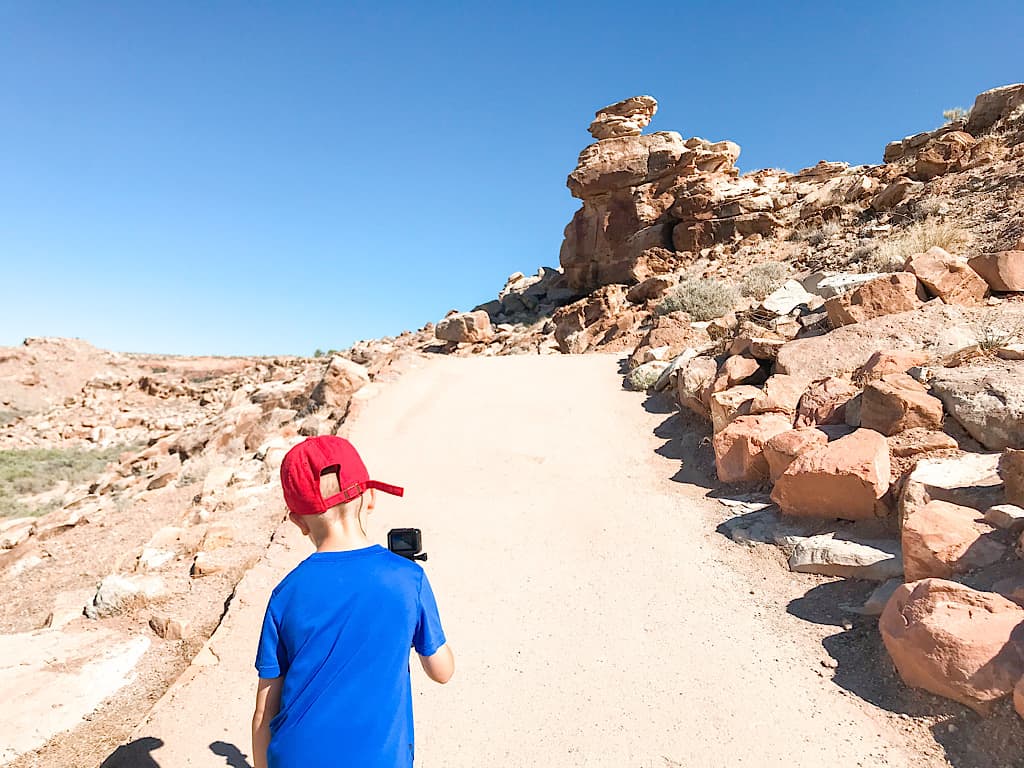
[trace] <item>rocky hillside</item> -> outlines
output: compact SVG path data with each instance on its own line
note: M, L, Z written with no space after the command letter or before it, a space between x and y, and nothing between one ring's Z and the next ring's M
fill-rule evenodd
M710 437L717 481L752 491L741 515L722 526L735 541L778 545L792 571L880 583L859 613L877 617L884 644L906 684L965 704L984 715L1011 698L1024 717L1024 563L1024 286L1024 84L982 92L968 113L940 128L889 143L878 166L824 161L794 174L772 169L740 174L735 166L741 147L670 132L642 133L658 109L651 96L634 97L599 110L589 130L597 141L584 149L566 184L582 205L566 228L558 270L543 268L534 276L513 275L495 300L397 341L397 347L460 355L612 351L626 355L626 386L669 395ZM396 341L360 343L348 355L372 364L394 353Z

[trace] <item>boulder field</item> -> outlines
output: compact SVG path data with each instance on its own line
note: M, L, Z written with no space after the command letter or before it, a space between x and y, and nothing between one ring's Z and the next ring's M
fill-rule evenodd
M666 131L643 134L658 108L655 99L641 95L598 110L589 131L597 141L583 149L566 184L581 206L565 229L558 270L542 269L536 276L512 275L497 300L443 320L433 350L454 354L493 354L613 352L625 354L626 387L665 394L706 422L719 482L768 491L782 519L814 523L814 537L781 536L793 571L884 581L897 576L907 583L896 590L887 585L863 611L882 615L882 637L905 683L966 704L984 714L998 698L1022 698L1022 593L1009 593L1013 580L995 581L1004 590L983 591L958 582L984 583L987 569L1024 573L1018 538L1024 522L1024 199L1013 191L1024 170L1024 83L982 92L964 119L890 143L879 165L855 167L827 160L792 174L781 170L739 171L739 145ZM492 335L477 339L469 329L484 326L481 311L494 323Z

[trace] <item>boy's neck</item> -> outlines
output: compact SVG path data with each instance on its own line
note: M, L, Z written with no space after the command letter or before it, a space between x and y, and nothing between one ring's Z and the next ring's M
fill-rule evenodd
M339 520L328 527L326 533L322 539L313 539L317 552L333 552L354 550L369 547L372 543L357 523L349 524L356 521Z

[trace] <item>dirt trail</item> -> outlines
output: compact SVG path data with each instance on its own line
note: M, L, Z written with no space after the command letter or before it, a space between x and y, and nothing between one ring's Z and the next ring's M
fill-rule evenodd
M652 432L666 417L644 411L638 394L622 392L614 358L606 356L434 358L385 387L360 416L351 433L375 477L407 486L406 499L383 497L373 525L379 538L392 525L423 528L430 574L458 667L449 686L431 685L414 669L418 764L426 768L500 766L716 767L729 766L926 766L946 763L904 751L904 737L881 712L842 691L820 667L822 628L802 624L771 593L775 569L734 568L738 549L715 534L710 519L721 514L698 488L671 481L679 463L654 453L663 443ZM136 733L137 740L104 766L244 766L255 677L251 662L268 590L309 548L285 528L265 560L246 577L203 665L173 689Z

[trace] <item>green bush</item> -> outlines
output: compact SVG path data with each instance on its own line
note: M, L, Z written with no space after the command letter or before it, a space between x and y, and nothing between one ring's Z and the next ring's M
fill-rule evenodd
M677 311L687 312L694 321L706 321L715 319L728 313L736 304L738 297L736 288L731 284L715 279L688 278L683 280L668 293L656 310L659 315Z
M106 465L124 450L123 445L100 450L76 449L46 449L0 450L0 516L7 516L40 513L47 510L33 510L18 501L18 497L37 494L50 490L63 480L72 485L83 482L98 475Z
M758 300L762 300L783 285L788 278L789 271L786 265L778 262L767 262L756 265L749 269L743 277L740 287L743 296L752 297Z

